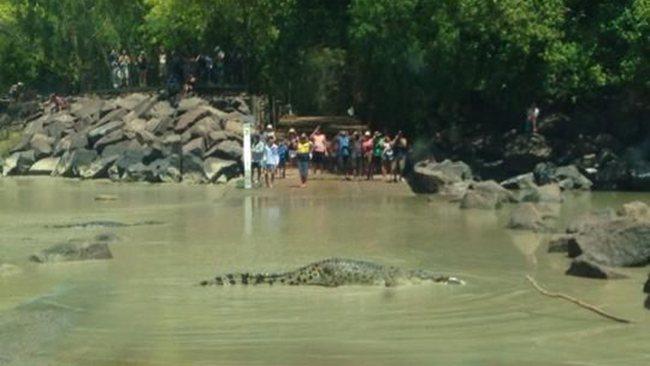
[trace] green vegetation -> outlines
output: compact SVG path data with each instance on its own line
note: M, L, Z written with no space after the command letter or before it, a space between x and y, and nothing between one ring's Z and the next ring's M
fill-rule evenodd
M22 134L20 131L14 131L6 129L0 131L0 158L4 158L9 156L9 152L11 148L15 147L21 140Z
M648 115L650 92L650 0L433 0L0 0L0 86L4 88L19 80L41 91L56 89L70 92L109 87L107 55L112 48L125 48L134 53L143 49L153 57L160 46L186 53L211 52L217 44L228 52L241 52L244 62L244 77L251 91L267 93L283 103L291 103L298 113L343 114L351 104L363 118L386 127L428 133L447 126L488 126L501 129L513 126L523 118L524 111L534 100L546 110L557 110L578 116L585 129L604 130L624 127L636 131Z

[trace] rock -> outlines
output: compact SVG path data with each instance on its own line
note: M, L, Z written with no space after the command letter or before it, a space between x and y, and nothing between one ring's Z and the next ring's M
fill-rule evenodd
M200 98L196 97L191 97L189 98L185 98L180 101L178 105L178 109L180 112L184 112L197 109L198 107L202 106L206 106L208 103L204 100Z
M433 161L421 161L415 164L413 171L408 180L412 190L417 193L438 193L443 186L465 181L470 181L473 177L470 167L466 164L462 162L454 162L446 160L440 163Z
M60 156L66 151L78 149L85 149L88 145L88 140L85 133L74 133L64 137L60 140L56 146L54 151L54 155Z
M571 258L580 256L592 262L612 267L647 265L650 261L650 221L643 217L633 216L614 216L602 215L589 215L577 224L572 225L574 241L570 242L568 246L568 253Z
M70 109L70 113L81 119L85 119L94 120L99 119L100 114L103 106L104 105L104 101L98 98L79 98L77 101L71 104Z
M178 155L171 155L164 158L155 160L149 165L149 169L151 170L154 177L157 181L168 183L176 183L181 181L181 177L180 166L181 166L180 159Z
M630 218L636 220L650 220L650 207L644 203L639 201L634 201L622 205L622 207L617 210L617 215L620 216Z
M537 232L542 231L550 231L552 227L542 214L537 209L532 203L521 203L512 212L506 228L518 230L529 230Z
M94 150L78 149L73 151L69 151L63 154L56 167L52 175L59 176L71 177L74 176L79 176L82 169L87 169L90 165L97 157L97 154Z
M188 154L182 156L181 166L182 180L191 184L196 184L205 183L207 178L204 171L204 164L202 159L198 156L192 154Z
M139 119L145 115L148 111L154 107L158 100L158 96L153 96L144 99L138 104L123 118L124 122L128 124L131 120Z
M219 158L209 158L204 161L204 171L207 178L209 182L214 182L222 176L225 176L228 180L240 174L240 167L238 162L234 161L218 159Z
M183 146L182 151L183 155L192 154L196 156L202 157L205 150L205 146L203 138L200 137L190 141L184 145Z
M208 146L212 146L222 141L228 140L229 138L229 134L224 131L212 131L214 132L210 132L208 136L205 140L206 140Z
M106 145L110 145L122 141L126 138L124 133L120 128L114 131L107 134L95 142L93 148L100 152L103 150Z
M22 151L14 153L3 161L3 168L2 170L3 176L19 174L23 174L27 172L31 166L36 160L33 151Z
M121 121L123 120L124 116L125 116L130 112L126 109L121 108L113 110L112 111L108 113L100 119L93 126L98 127L110 122Z
M517 201L514 195L494 181L472 182L470 188L462 199L460 207L463 209L496 209L501 207L505 203L515 203Z
M81 245L77 245L73 243L67 243L56 245L29 257L30 260L37 263L53 263L71 261L94 260L112 259L113 257L111 252L107 244L103 242L98 243L86 243Z
M89 179L108 178L108 170L113 163L118 159L118 156L111 156L107 157L102 157L94 161L88 166L84 166L79 168L79 176L84 179Z
M47 157L49 158L44 158L38 161L30 167L29 172L31 174L41 175L42 174L51 175L55 170L59 162L60 158L58 157Z
M175 125L174 130L177 132L182 132L189 128L196 122L201 119L207 116L209 113L206 109L202 108L198 108L187 112L180 116Z
M548 253L568 253L570 245L571 246L576 244L571 242L575 240L573 236L567 235L562 235L551 239L548 243Z
M0 278L4 278L21 274L23 272L21 268L15 265L6 263L2 263L1 265L0 263Z
M129 168L136 165L140 166L139 164L145 165L149 160L153 160L157 157L152 157L153 153L152 149L148 147L140 145L135 141L130 141L118 154L114 164L110 168L108 172L109 178L114 181L123 180L135 181L137 176L138 177L149 174L142 171L141 173L136 169L132 171L132 175L128 175ZM147 180L152 182L152 179Z
M535 178L533 173L529 173L516 176L501 182L500 185L505 188L511 190L516 190L523 189L528 187L535 186Z
M484 192L472 190L469 190L462 199L460 204L460 208L465 209L496 209L501 207L501 203L498 199L497 194L491 194L488 192Z
M118 200L118 196L112 195L101 194L96 196L95 196L94 200L97 201L103 201L101 202L110 201L114 201Z
M158 179L152 168L141 163L137 163L129 166L126 168L123 180L129 181L154 182L158 181Z
M241 145L237 142L231 140L227 140L221 142L217 144L210 150L205 154L205 157L216 157L228 160L241 160L243 153L243 149Z
M606 266L596 263L585 258L580 257L574 259L566 273L568 275L598 279L623 279L628 277L614 271Z
M113 121L100 126L91 130L88 134L88 139L95 141L110 133L115 131L119 129L124 125L124 121Z
M471 182L466 181L462 181L464 182L460 182L444 185L439 190L438 194L443 197L450 202L460 202L467 193L470 187Z
M611 160L604 163L598 170L594 176L594 184L600 189L617 190L615 189L624 188L631 178L630 167L626 162L616 159L618 160Z
M54 142L54 139L43 134L38 133L34 134L30 142L30 147L34 152L35 159L40 159L52 155L53 151L52 146Z
M573 189L586 190L590 190L593 185L591 181L582 174L579 171L574 165L569 165L560 167L555 170L554 178L556 182L566 181L566 186L570 186L572 190Z
M534 134L536 135L519 135L510 140L505 146L504 157L505 164L513 175L519 174L531 171L538 163L550 160L553 152L546 140L542 135Z
M161 121L163 120L170 119L177 111L172 107L168 101L158 101L145 115L145 116L152 119L156 119Z
M147 95L140 93L134 93L126 95L127 96L116 98L115 102L118 107L129 111L133 111L135 109L149 98Z
M188 130L192 138L200 137L207 141L211 132L221 131L221 127L219 123L215 121L212 117L204 117L204 118L195 123L192 127Z
M244 134L243 133L243 123L238 120L234 120L230 119L232 120L226 120L224 124L223 125L223 130L234 133L240 135Z
M563 202L560 188L558 184L552 183L540 187L535 185L527 187L521 190L520 191L519 199L523 202L538 202L555 203L559 203Z

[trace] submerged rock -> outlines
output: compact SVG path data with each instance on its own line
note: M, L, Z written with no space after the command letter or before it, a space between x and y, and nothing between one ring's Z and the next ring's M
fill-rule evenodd
M576 258L572 261L570 266L566 273L568 275L598 279L622 279L628 277L616 272L608 267L590 260L581 256L581 257Z
M499 208L506 203L513 203L518 202L516 198L511 192L504 188L494 181L486 181L482 182L475 182L470 185L470 188L461 201L460 207L463 209L495 209Z
M112 259L113 257L111 251L106 243L86 243L81 245L77 245L72 243L66 243L53 246L29 257L30 260L37 263L51 263L71 261L94 260L99 260Z
M506 228L518 230L529 230L537 232L540 231L552 231L552 225L548 220L550 217L544 215L538 210L534 204L530 203L521 203L512 212Z

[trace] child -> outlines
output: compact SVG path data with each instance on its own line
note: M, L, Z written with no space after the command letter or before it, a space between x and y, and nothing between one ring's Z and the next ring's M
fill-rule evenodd
M276 170L279 163L278 145L275 142L275 138L272 136L267 136L267 143L264 151L265 173L265 180L267 188L272 188L275 178Z
M282 179L286 178L286 166L289 156L289 152L288 145L285 139L278 144L279 163L278 167L280 171L280 175Z

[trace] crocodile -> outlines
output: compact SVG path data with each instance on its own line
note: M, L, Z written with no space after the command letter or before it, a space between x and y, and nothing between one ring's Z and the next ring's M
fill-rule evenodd
M309 264L296 270L282 273L230 273L222 275L218 275L212 279L199 282L203 286L214 285L218 286L239 285L258 285L262 284L275 285L306 285L332 287L347 285L378 285L390 287L406 284L413 284L431 282L447 284L463 284L465 282L455 277L436 274L426 270L408 270L367 261L338 258L329 258Z

